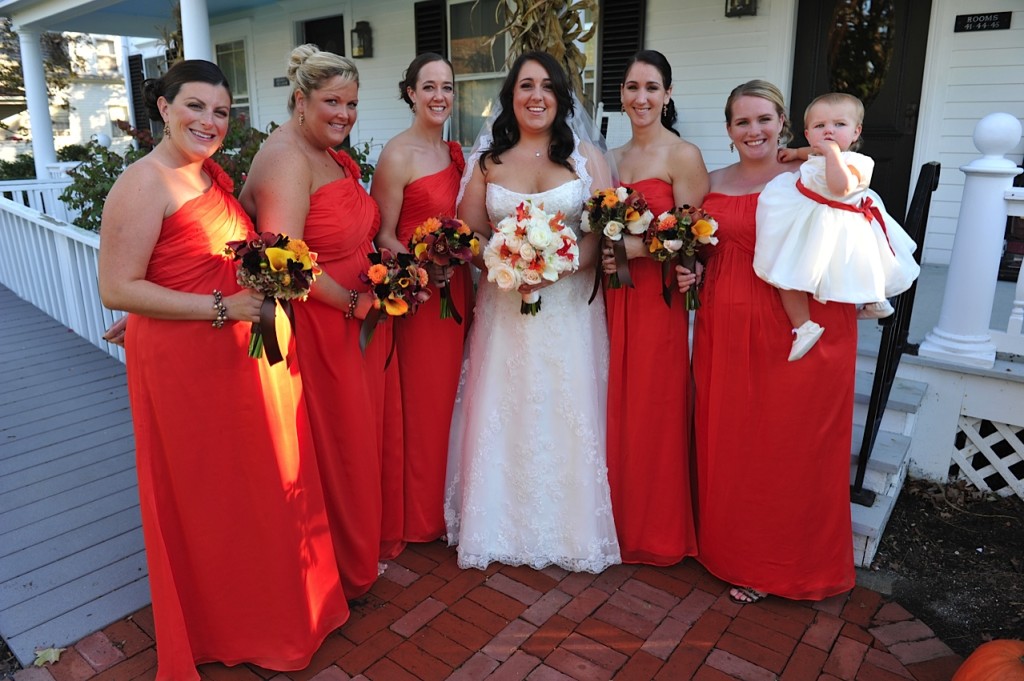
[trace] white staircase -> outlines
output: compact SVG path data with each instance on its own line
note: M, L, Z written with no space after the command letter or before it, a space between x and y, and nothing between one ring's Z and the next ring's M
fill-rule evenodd
M855 565L865 568L871 564L905 478L908 465L908 453L918 411L925 393L926 384L898 378L894 382L890 396L866 470L864 487L876 493L875 502L870 508L851 502ZM863 437L873 375L866 371L858 371L856 378L853 440L851 450L851 485L855 479L859 451Z

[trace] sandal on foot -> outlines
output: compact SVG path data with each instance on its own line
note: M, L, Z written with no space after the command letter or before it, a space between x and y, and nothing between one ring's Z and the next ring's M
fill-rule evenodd
M732 587L729 592L729 597L732 602L742 605L755 603L765 598L768 594L761 592L749 587Z

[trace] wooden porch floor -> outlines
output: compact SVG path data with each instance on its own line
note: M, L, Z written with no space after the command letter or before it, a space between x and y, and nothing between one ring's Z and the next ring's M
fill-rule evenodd
M74 641L133 612L150 603L134 464L134 446L123 364L98 349L4 287L0 288L0 364L3 368L3 389L0 393L0 633L21 661L31 661L36 647Z

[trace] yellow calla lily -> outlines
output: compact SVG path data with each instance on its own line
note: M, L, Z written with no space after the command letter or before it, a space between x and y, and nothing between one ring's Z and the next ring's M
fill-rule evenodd
M285 249L274 247L266 248L265 252L272 271L280 271L287 270L287 262L292 259L293 253Z
M383 303L386 313L391 316L400 316L405 314L408 310L408 303L403 299L399 298L397 299L389 297L383 301Z

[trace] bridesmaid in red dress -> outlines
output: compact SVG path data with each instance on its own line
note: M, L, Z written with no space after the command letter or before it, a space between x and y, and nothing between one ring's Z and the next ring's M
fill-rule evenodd
M294 305L297 352L305 369L303 379L338 564L346 596L351 600L365 593L377 579L379 560L398 552L382 532L384 506L382 484L385 459L384 421L386 410L400 410L399 400L385 401L386 380L397 380L395 362L387 373L383 367L391 344L391 322L381 323L363 355L359 347L360 325L373 303L359 275L367 270L380 220L378 208L360 184L360 167L346 154L332 151L348 137L357 114L358 73L350 60L305 44L291 51L288 73L294 87L288 104L293 116L270 135L256 156L240 199L261 230L279 232L305 240L324 272L313 285L309 300Z
M432 296L412 317L399 320L395 323L396 354L400 371L404 421L404 540L410 542L433 542L445 533L443 499L449 432L463 354L464 341L472 305L472 280L467 266L432 272L436 283L447 281L448 293L463 322L440 318L440 296L437 284L431 286ZM424 52L411 62L399 87L400 95L414 113L411 127L390 140L380 155L371 191L381 210L381 229L377 238L378 246L405 253L415 228L431 217L455 217L455 202L465 161L459 143L443 141L443 127L451 114L454 98L454 79L451 65L443 56Z
M250 323L257 320L262 296L237 286L234 262L222 256L226 241L255 238L250 221L231 193L231 179L210 159L227 132L231 96L223 73L211 62L192 60L176 64L162 79L145 81L144 92L151 119L164 121L164 137L152 152L129 167L112 187L104 207L98 281L104 306L129 312L125 342L129 393L134 423L140 502L157 640L158 680L199 680L195 664L216 661L231 665L247 662L280 671L303 669L326 636L346 621L349 611L339 582L317 464L311 444L297 362L269 363L247 357ZM288 339L287 323L279 325L279 338Z
M854 584L849 479L857 334L855 307L847 304L811 302L813 316L830 331L799 363L787 362L790 325L777 291L755 275L752 264L755 235L755 214L759 192L775 175L796 170L799 164L778 161L778 144L789 137L782 95L773 84L752 80L732 90L725 108L726 128L740 161L710 174L711 187L703 207L719 221L718 245L708 248L694 343L693 369L696 387L696 423L699 559L712 574L736 586L729 593L736 602L754 602L769 594L795 599L821 599L849 590Z
M611 351L608 400L608 463L613 511L623 562L668 566L697 553L691 498L690 465L691 380L689 362L689 314L680 295L675 295L669 308L662 297L662 264L651 257L640 236L624 235L633 288L605 289ZM629 142L613 151L621 184L642 192L655 216L676 206L701 204L708 187L708 173L698 147L681 139L673 126L677 116L673 101L671 67L660 51L643 50L629 61L620 91L623 110L629 117L633 133ZM606 241L605 272L614 271L614 258Z

